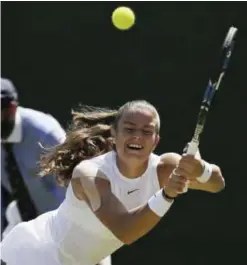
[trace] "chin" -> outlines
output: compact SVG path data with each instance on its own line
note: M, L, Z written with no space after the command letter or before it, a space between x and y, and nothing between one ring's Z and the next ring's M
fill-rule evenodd
M125 152L125 156L127 159L131 159L142 160L142 161L148 159L148 158L150 154L148 154L142 150L138 151L140 150L136 151L138 150L126 150Z

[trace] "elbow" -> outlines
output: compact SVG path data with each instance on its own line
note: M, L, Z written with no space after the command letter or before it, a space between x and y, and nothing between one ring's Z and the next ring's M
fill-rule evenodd
M125 245L130 245L139 239L139 237L134 237L129 234L130 233L124 233L126 234L118 235L118 239Z
M217 185L215 185L214 189L211 191L214 193L218 193L224 190L225 186L225 182L223 176L221 180L221 181L218 182Z
M136 240L128 239L123 239L122 242L126 245L130 245Z
M212 191L212 192L217 193L218 193L224 190L225 186L225 181L223 176L222 175L221 171L219 167L215 166L215 175L216 173L215 180L215 185L213 185L214 187Z
M217 192L219 192L225 189L225 181L222 175L220 177L220 183L219 183Z

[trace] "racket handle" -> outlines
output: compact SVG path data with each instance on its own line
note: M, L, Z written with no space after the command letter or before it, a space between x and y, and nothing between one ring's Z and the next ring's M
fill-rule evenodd
M194 141L191 141L188 145L187 147L186 154L192 155L196 155L196 154L198 150L199 143Z
M191 155L195 155L194 156L197 154L198 150L199 143L195 141L191 141L191 142L187 144L187 145L184 149L184 153ZM189 191L188 190L189 181L187 181L186 185L181 193L185 193Z
M185 153L190 155L194 155L194 156L196 155L198 150L199 142L194 141L190 141L192 142L188 143L185 149ZM182 193L184 193L188 192L188 187L189 181L188 181Z

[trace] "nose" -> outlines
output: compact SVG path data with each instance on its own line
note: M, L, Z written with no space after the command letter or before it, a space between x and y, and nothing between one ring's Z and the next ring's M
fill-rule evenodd
M133 138L138 139L142 137L142 133L141 130L135 130L132 135Z

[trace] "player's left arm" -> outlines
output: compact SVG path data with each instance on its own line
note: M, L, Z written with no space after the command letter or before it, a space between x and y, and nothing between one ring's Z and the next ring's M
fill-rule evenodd
M189 181L188 189L200 190L214 193L219 192L224 189L225 185L224 179L222 175L220 167L216 165L208 163L202 159L201 159L200 155L196 156L186 155L180 155L176 153L164 153L161 157L159 179L160 184L164 186L167 180L166 176L175 169L177 174L185 176ZM206 164L211 168L211 172L210 176L206 182L200 182L200 178L204 172ZM161 173L164 172L164 174Z

